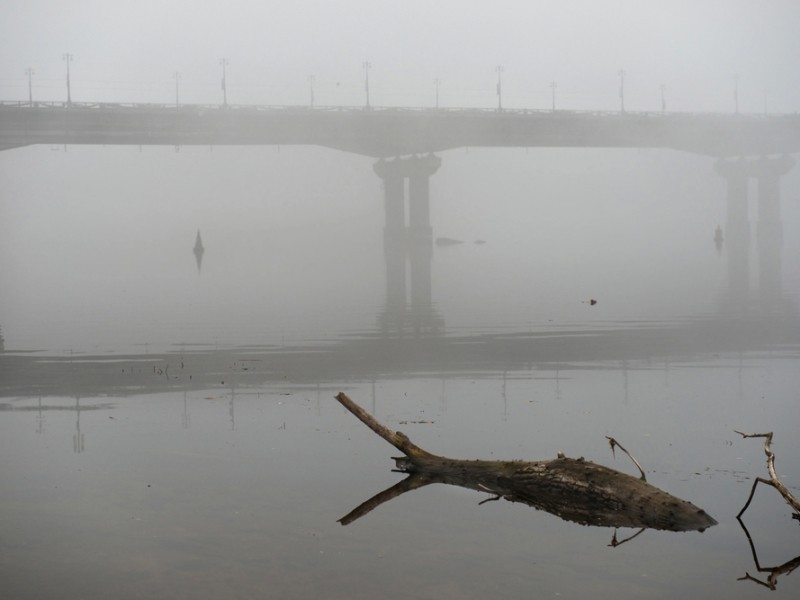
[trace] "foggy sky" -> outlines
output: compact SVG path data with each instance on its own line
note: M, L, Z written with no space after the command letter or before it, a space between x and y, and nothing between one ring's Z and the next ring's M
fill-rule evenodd
M449 106L495 106L496 65L502 65L504 105L508 107L549 108L552 80L557 83L557 105L574 109L617 109L620 68L625 70L626 105L631 110L660 110L660 85L665 85L669 110L731 111L735 73L739 75L739 102L741 111L762 112L766 90L768 111L795 112L800 106L800 73L795 66L800 55L800 3L793 0L572 0L556 2L476 1L297 0L290 2L155 0L119 1L5 0L0 25L0 99L27 99L26 67L34 68L34 97L44 100L65 99L65 52L73 53L72 74L73 100L173 102L175 70L180 72L183 102L216 103L221 101L219 58L229 58L228 91L230 103L303 104L310 102L309 76L313 75L317 105L356 105L364 103L363 62L369 60L372 104L426 106L434 104L434 78L441 78L441 104Z
M231 103L307 104L312 74L317 105L363 105L363 61L369 60L372 105L432 106L435 77L441 78L441 105L495 108L496 65L503 65L503 104L507 107L550 108L550 81L556 81L558 108L618 110L618 71L624 68L627 110L661 110L659 85L666 85L668 110L733 111L734 74L738 74L740 111L762 112L765 87L770 111L796 112L800 106L799 35L800 3L792 1L442 2L425 1L249 2L5 0L0 21L0 100L27 100L26 67L34 68L34 100L66 100L64 52L70 52L73 101L174 102L174 71L179 71L182 103L222 103L220 57L228 57L228 98ZM230 339L264 341L293 331L370 326L384 301L383 192L369 158L323 148L289 147L126 147L41 145L0 152L0 322L8 347L58 349L192 339L225 340L226 330L242 329ZM713 228L725 221L725 182L713 171L713 159L668 150L473 148L442 152L442 167L430 181L433 235L488 242L434 253L434 298L450 324L656 318L709 310L725 280L725 260L712 247ZM800 167L783 179L785 291L798 294ZM199 228L207 248L200 277L191 250ZM581 300L600 295L603 301L587 313Z

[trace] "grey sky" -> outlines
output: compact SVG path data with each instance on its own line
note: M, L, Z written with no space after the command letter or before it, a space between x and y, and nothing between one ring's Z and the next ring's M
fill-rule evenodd
M556 81L559 107L581 109L617 109L620 68L625 70L626 106L631 110L660 110L660 85L665 84L669 110L733 110L734 73L739 74L739 102L742 111L762 112L766 90L769 111L795 112L800 106L800 73L795 66L800 55L800 3L793 0L572 0L556 2L508 1L478 2L474 1L296 0L289 2L153 0L5 0L0 28L0 99L27 99L26 67L34 67L34 95L41 100L65 99L65 52L72 53L73 100L168 102L174 101L174 71L179 71L183 102L221 102L219 58L229 58L228 92L231 103L306 104L309 100L309 75L313 75L317 104L362 104L364 99L362 62L369 59L372 102L377 105L433 105L435 78L440 78L443 106L495 106L496 65L503 65L504 104L509 107L549 108L551 81Z

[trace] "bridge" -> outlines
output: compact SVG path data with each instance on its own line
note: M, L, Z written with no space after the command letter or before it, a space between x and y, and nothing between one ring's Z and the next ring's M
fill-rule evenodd
M442 159L434 153L461 147L545 147L664 148L714 157L716 172L728 181L726 239L730 296L740 308L749 303L751 232L748 205L748 180L757 179L759 219L757 223L758 283L762 305L770 309L782 303L781 276L783 227L780 212L780 180L796 163L789 155L800 151L800 115L770 115L512 110L268 106L19 102L0 102L0 151L36 144L159 145L317 145L377 158L373 171L383 180L385 212L384 245L387 272L386 309L380 319L384 330L441 330L444 321L434 312L431 291L431 265L434 238L430 222L429 178L438 171Z
M390 108L137 104L30 102L0 102L0 150L37 144L164 145L317 145L377 158L438 152L461 147L556 147L665 148L716 157L760 156L800 152L800 115L769 115L569 111L432 108Z

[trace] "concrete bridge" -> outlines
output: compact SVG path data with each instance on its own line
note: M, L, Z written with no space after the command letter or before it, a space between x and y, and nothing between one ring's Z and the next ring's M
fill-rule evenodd
M677 113L595 112L524 110L436 109L258 106L148 105L136 104L0 102L0 150L35 144L180 145L318 145L378 158L438 152L461 147L561 147L666 148L717 157L756 156L800 152L800 115L732 115Z
M386 310L380 319L384 330L442 330L444 320L435 313L431 290L432 230L429 215L429 179L438 169L442 160L433 153L461 147L545 147L666 148L714 157L716 172L728 181L726 238L731 302L738 311L750 304L749 273L751 242L748 202L748 179L758 181L758 210L757 235L759 303L769 311L781 304L782 224L780 213L780 178L795 166L789 154L800 152L800 115L741 115L513 110L223 106L0 102L0 151L35 144L171 145L317 145L378 158L373 170L384 181L385 213L384 245L387 271Z

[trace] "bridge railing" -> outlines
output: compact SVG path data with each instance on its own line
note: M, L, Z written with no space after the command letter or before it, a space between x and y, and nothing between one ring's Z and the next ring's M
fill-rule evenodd
M0 100L0 108L55 109L91 109L127 111L132 110L150 110L184 112L211 111L307 113L317 112L328 113L422 114L463 116L468 115L493 117L534 116L572 116L630 118L630 117L663 118L698 117L765 119L792 117L799 117L798 113L788 114L687 112L659 111L610 111L588 110L510 108L505 109L473 107L405 107L319 106L277 105L201 104L85 102Z

